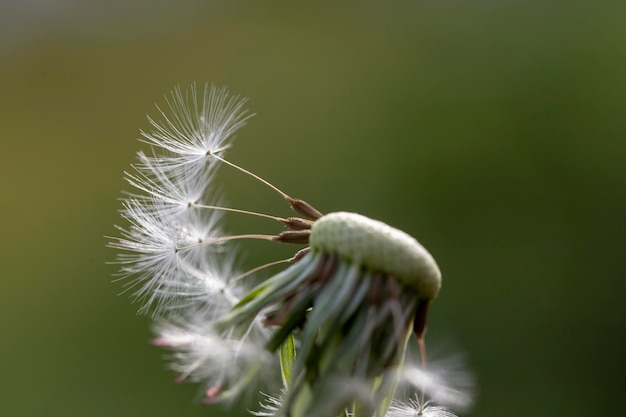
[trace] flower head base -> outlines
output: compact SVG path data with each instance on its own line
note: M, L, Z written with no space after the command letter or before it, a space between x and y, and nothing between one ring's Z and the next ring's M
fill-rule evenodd
M194 87L185 95L178 88L167 101L172 114L161 111L163 122L150 121L156 131L142 135L154 148L149 156L140 152L135 172L127 175L127 181L139 191L126 197L122 214L131 226L121 229L122 238L112 238L110 246L123 252L118 257L122 277L134 277L129 286L144 304L141 311L151 311L157 320L155 344L173 350L173 369L179 373L179 380L203 381L208 402L231 400L255 388L258 377L276 369L273 358L279 357L284 392L280 400L271 398L258 415L325 417L344 415L369 417L400 416L398 405L390 405L398 383L408 378L402 370L411 334L415 335L423 365L426 359L424 337L428 307L441 287L441 273L428 251L408 234L355 213L338 212L325 215L303 200L294 198L258 176L224 159L231 135L249 118L240 99L227 96L225 89L206 88L200 104ZM280 195L299 216L283 218L224 206L213 186L214 173L220 165L227 165L258 181ZM288 259L271 262L244 273L235 272L232 241L258 239L305 246ZM288 228L273 235L255 234L229 235L221 230L221 217L229 213L273 220ZM270 266L284 263L292 264L251 289L246 287L244 278ZM437 408L425 407L426 387L420 386L421 397L409 406L419 408L419 415L449 416Z
M337 254L357 264L361 264L374 271L381 271L394 276L404 285L413 289L420 298L428 300L435 298L441 286L441 274L437 265L432 257L421 244L407 234L380 222L355 213L337 212L322 217L313 225L310 240L311 248Z
M285 405L289 415L317 416L319 412L318 398L327 398L330 385L345 386L348 381L357 381L369 388L369 394L359 406L373 412L378 402L394 389L394 375L387 371L401 365L408 336L413 329L420 339L423 334L428 302L437 295L440 285L439 269L430 255L416 240L396 229L354 213L337 212L324 215L312 224L309 242L312 250L294 265L259 285L251 293L254 297L245 297L223 318L216 323L217 328L240 328L242 333L261 311L265 311L265 324L278 328L266 346L269 351L276 351L291 334L297 334L301 344L292 367L292 376ZM337 414L355 400L354 395L342 397L333 388L333 414Z

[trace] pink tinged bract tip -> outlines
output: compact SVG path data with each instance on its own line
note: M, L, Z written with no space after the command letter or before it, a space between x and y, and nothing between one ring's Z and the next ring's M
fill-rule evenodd
M207 389L206 393L207 399L213 399L219 392L221 388L221 386L222 385L218 384L214 386L208 389Z
M216 397L217 397L221 390L221 384L217 384L213 386L206 390L205 395L206 393L206 397L203 402L206 404L212 404Z
M172 346L172 344L168 339L161 337L160 338L156 338L151 341L151 342L154 346L165 347Z

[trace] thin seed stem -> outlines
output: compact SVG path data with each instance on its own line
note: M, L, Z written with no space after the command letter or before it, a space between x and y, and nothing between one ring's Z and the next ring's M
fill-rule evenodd
M427 357L426 352L426 348L424 336L422 333L417 339L419 347L422 370L425 374L426 370L426 359ZM420 409L418 415L422 415L424 409L425 403L425 388L423 385L420 390Z
M291 262L295 259L292 257L292 258L275 261L256 267L230 280L229 284L231 287L237 282L251 275L252 274L269 267L285 263Z
M277 187L255 174L239 166L224 159L219 156L212 153L211 155L220 161L248 175L262 183L281 195L285 200L290 201L295 200Z
M193 207L210 209L215 210L232 212L260 217L269 219L277 221L282 223L288 220L283 218L262 213L225 207L197 204L193 204Z
M245 239L249 239L268 240L272 241L275 239L275 235L252 234L245 234L239 235L227 236L213 239L189 245L176 248L176 252L191 249L197 247L210 245L214 244L221 243L232 240Z

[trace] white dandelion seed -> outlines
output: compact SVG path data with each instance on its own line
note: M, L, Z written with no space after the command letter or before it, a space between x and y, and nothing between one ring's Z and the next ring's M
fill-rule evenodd
M182 218L197 212L205 199L214 203L221 201L216 191L211 189L206 185L211 184L217 167L212 165L214 169L209 171L203 176L176 177L172 177L159 166L148 159L141 151L137 157L142 163L142 168L136 168L134 173L126 173L126 179L130 185L136 188L138 192L128 194L133 198L140 201L146 209L153 209L154 215L173 220L186 220Z
M191 89L185 93L179 88L174 89L170 97L166 97L167 109L159 109L162 120L149 119L154 130L150 132L142 132L143 139L157 149L165 150L165 154L147 157L144 161L169 174L173 178L196 177L202 175L211 161L211 156L223 153L230 145L229 141L237 130L241 128L252 115L243 106L247 100L236 96L229 96L226 89L205 85L201 99L196 88L193 84ZM140 168L151 169L140 164Z
M192 307L176 316L158 320L153 328L157 336L152 344L166 348L173 352L170 358L170 368L176 372L178 382L188 381L203 383L206 401L211 402L217 398L221 401L229 401L244 395L249 386L257 384L260 377L276 367L276 358L262 348L263 344L268 338L269 332L261 326L252 326L246 338L229 338L217 333L212 326L217 306L213 305L204 308Z
M119 227L122 237L111 239L109 246L122 251L117 258L117 263L121 265L119 274L122 278L133 277L126 285L126 290L132 290L136 300L142 302L141 312L147 312L152 308L155 315L160 314L173 298L177 297L177 289L197 279L199 269L206 270L206 262L220 249L219 245L198 245L199 242L209 242L219 237L212 235L218 232L217 224L220 219L220 212L215 212L208 216L187 216L185 222L174 220L168 216L162 217L157 214L160 203L152 201L149 205L144 201L129 197L124 203L122 215L131 225L126 229ZM189 247L189 250L181 251L182 247ZM224 285L228 277L223 277ZM216 270L217 264L211 269Z
M260 410L256 411L249 411L252 415L260 417L272 417L277 416L282 407L283 397L287 392L284 388L280 397L274 397L265 393L261 393L265 399L263 401L259 402Z
M419 399L410 399L405 403L394 401L385 416L386 417L457 417L457 415L445 407L432 405L428 402L422 404Z
M473 395L475 388L475 382L472 374L466 369L462 360L458 357L452 357L442 361L435 362L429 361L427 370L421 365L412 363L408 361L403 368L401 372L401 385L410 386L425 393L432 402L459 411L465 411L471 408L473 404Z

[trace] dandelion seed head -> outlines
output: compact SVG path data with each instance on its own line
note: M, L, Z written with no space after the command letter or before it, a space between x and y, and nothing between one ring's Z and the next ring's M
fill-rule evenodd
M252 116L244 107L245 100L210 85L200 92L193 85L187 93L177 87L159 108L159 119L148 117L153 130L142 133L142 138L152 149L137 154L138 161L124 177L134 191L125 194L121 214L128 224L118 228L121 237L110 238L109 246L119 251L116 260L125 288L141 303L140 312L151 313L155 319L153 344L169 350L170 368L178 374L177 380L202 383L206 403L227 402L255 393L261 379L281 379L286 387L279 397L267 396L256 416L332 417L357 408L364 415L382 415L388 409L387 417L429 416L454 417L446 407L424 402L424 393L443 406L468 405L471 398L435 374L426 372L424 334L426 314L441 285L441 273L433 257L416 239L397 229L355 213L340 212L324 214L305 201L294 198L257 175L225 159L225 151L231 145L234 133ZM221 165L236 169L281 196L299 217L284 218L226 206L214 181ZM272 261L241 273L238 266L237 243L249 239L300 245L292 258ZM275 234L230 234L222 225L224 216L253 216L281 227ZM421 390L422 396L403 404L391 401L398 386ZM280 265L288 265L250 289L245 282L259 270ZM420 347L421 366L416 367L406 360L407 346L412 334ZM279 358L282 377L276 378Z
M334 252L313 249L292 266L274 276L251 291L256 296L247 304L240 303L216 324L221 327L234 329L247 326L250 320L265 313L265 324L279 327L266 346L271 351L277 349L287 334L297 331L301 342L292 368L293 380L284 403L285 408L296 415L321 416L333 415L354 402L358 402L361 408L375 409L375 403L392 392L396 376L386 371L400 365L404 354L408 334L412 329L412 322L420 301L415 291L405 291L398 280L383 271L374 271L359 263L341 256Z
M355 213L341 212L336 212L325 215L315 222L311 231L310 243L312 248L337 253L354 261L373 269L394 275L406 285L410 286L418 292L419 296L428 299L435 298L441 285L441 274L436 263L428 251L412 237L405 233L380 222Z

